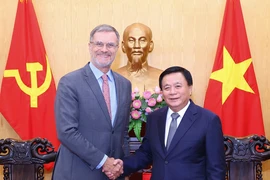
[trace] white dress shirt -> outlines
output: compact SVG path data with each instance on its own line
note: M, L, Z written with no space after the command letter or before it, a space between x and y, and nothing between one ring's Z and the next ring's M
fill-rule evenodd
M167 140L170 126L172 119L171 114L174 113L169 107L168 110L166 120L165 134L165 138L164 140L165 148L167 144ZM186 111L190 104L190 101L188 101L187 105L182 109L178 112L176 112L180 115L177 119L177 129Z

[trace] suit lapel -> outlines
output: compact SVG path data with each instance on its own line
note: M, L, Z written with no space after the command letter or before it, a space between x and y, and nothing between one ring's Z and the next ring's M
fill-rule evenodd
M168 153L169 154L179 142L190 128L192 125L196 120L197 119L195 115L197 114L196 108L195 104L191 101L189 102L191 102L181 121L172 140L171 144L169 148Z
M121 104L122 98L121 94L122 95L123 95L122 92L122 88L120 88L121 83L118 77L117 78L117 74L112 71L113 77L114 77L116 92L117 99L117 103L118 105ZM117 118L121 112L121 107L117 107L117 111L115 116L115 120L113 126L117 125L117 124L120 119L118 118ZM131 97L131 94L130 95Z
M82 69L85 71L83 71L85 78L86 81L93 93L98 102L101 109L105 115L106 116L106 120L111 124L111 120L108 112L106 103L104 97L97 80L95 77L95 76L89 66L89 64L88 64Z
M165 154L166 150L164 142L165 138L165 131L166 123L166 119L168 108L167 106L166 108L162 109L164 110L160 112L160 114L159 118L157 122L158 132L160 143L159 143L161 146L162 153L160 154Z

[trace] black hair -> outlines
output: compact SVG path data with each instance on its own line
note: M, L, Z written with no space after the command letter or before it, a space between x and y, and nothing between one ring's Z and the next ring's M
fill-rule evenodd
M162 81L164 77L165 76L172 73L178 73L178 72L182 73L185 78L187 82L188 86L192 86L193 84L192 76L190 72L186 69L182 67L178 66L174 66L170 67L165 70L160 74L159 79L159 86L162 91Z

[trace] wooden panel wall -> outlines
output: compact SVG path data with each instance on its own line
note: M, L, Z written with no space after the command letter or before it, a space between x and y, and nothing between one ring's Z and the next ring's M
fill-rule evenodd
M87 46L90 30L99 24L107 23L112 25L118 29L121 36L126 26L135 22L140 22L149 26L153 32L153 38L155 45L154 51L149 55L149 64L160 69L164 69L173 65L180 65L190 70L193 75L194 81L194 88L193 99L198 105L203 105L204 97L207 85L212 68L217 46L222 21L226 0L150 0L75 0L33 0L34 5L45 45L56 83L57 84L61 76L86 64L90 60ZM265 129L267 138L270 139L270 79L269 62L270 52L270 0L242 0L242 7L254 66L261 97ZM0 12L0 85L8 54L17 6L18 0L1 0ZM2 115L0 115L0 138L4 138L11 137L18 138L18 136L9 125ZM120 48L113 66L114 69L125 65L127 60ZM270 179L270 161L264 164L263 174L265 179ZM46 179L50 179L51 173L46 171ZM0 169L0 178L2 172Z

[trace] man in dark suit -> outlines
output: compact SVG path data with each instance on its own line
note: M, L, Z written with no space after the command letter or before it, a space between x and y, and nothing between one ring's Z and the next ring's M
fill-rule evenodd
M57 93L55 103L55 112L58 137L61 143L55 165L52 178L55 180L104 180L108 179L104 172L116 169L115 175L120 172L122 167L119 165L113 165L114 158L122 158L129 154L128 139L129 110L131 101L131 82L110 69L111 65L115 58L119 42L119 34L113 26L105 25L101 25L93 29L90 35L89 49L91 57L91 62L87 64L82 68L72 72L62 77L58 85Z
M219 117L213 113L205 109L194 104L190 97L192 93L193 80L189 71L181 67L175 66L169 68L162 72L159 78L159 85L162 91L163 96L168 106L155 111L148 116L146 126L146 134L140 147L132 156L123 159L124 167L124 175L128 175L141 169L145 168L152 163L152 175L151 180L225 180L225 159L222 128ZM116 160L115 163L119 162L121 164L120 160Z

